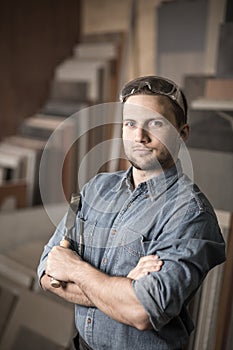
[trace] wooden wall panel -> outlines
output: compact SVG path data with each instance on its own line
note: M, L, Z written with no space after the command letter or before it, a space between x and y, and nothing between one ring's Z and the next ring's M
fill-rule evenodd
M43 104L47 97L50 82L53 76L56 65L71 54L73 45L79 41L80 15L80 0L45 0L37 1L23 0L19 1L9 0L2 0L0 6L0 139L5 136L16 133L21 120L26 117L31 115L37 111Z

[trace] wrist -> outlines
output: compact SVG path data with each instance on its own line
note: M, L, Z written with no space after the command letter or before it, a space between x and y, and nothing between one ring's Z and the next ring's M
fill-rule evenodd
M84 271L85 269L88 265L85 261L81 260L77 255L73 261L70 267L70 281L75 282L73 283L79 284L80 280L84 278L82 277L85 276L85 272Z

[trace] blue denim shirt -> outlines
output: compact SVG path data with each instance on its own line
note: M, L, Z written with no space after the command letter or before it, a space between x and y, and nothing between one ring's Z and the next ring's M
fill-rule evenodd
M153 326L152 330L140 331L133 327L115 321L96 308L91 308L75 305L76 326L80 334L91 347L96 350L111 349L121 350L180 349L187 341L193 325L187 310L187 305L210 269L225 260L225 246L214 211L206 198L181 170L179 162L165 173L140 184L135 190L131 183L131 168L126 172L107 173L99 174L82 188L82 204L76 219L76 226L71 235L71 247L78 252L80 237L80 228L83 227L83 259L102 271L113 276L126 276L135 267L142 256L153 254L158 254L164 263L162 269L158 272L154 272L133 282L133 286L136 296L147 312ZM58 245L64 232L64 218L44 250L38 270L39 279L44 272L47 256L53 245Z

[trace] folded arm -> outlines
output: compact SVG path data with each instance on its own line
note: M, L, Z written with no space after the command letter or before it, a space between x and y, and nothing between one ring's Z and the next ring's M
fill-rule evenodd
M140 259L136 267L131 271L127 277L114 277L101 272L87 263L81 260L77 254L70 250L55 246L49 254L47 262L46 274L41 279L41 283L43 288L50 291L67 300L81 305L98 308L110 317L118 321L135 327L142 330L152 328L147 314L145 310L138 300L132 287L132 281L148 274L153 271L160 271L162 263L156 255L144 257ZM49 275L55 278L67 282L60 288L54 289L50 284L50 280Z
M55 288L51 286L51 277L46 274L44 274L41 278L40 282L42 287L45 291L48 291L53 293L69 302L89 307L95 307L95 306L83 292L80 288L79 286L72 282L63 283L62 282L60 287L59 288Z

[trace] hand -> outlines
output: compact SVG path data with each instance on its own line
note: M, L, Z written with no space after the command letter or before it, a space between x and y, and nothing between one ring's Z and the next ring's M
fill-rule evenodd
M161 268L163 263L159 258L157 255L151 255L147 256L141 257L136 267L130 271L127 277L132 279L137 280L142 277L146 275L148 275L152 272L156 272L160 271Z
M70 280L70 273L71 273L73 269L75 269L78 261L83 260L75 252L69 249L58 246L54 246L48 255L48 257L46 267L46 274L56 279L57 280L65 282L69 282Z

